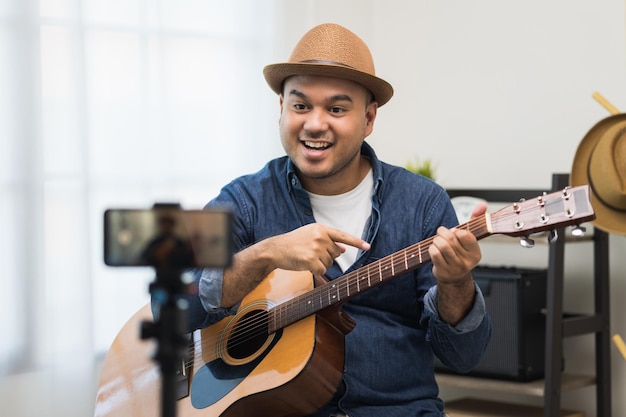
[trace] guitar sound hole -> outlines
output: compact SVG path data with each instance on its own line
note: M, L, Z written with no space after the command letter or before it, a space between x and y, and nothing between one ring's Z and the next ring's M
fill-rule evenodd
M263 310L256 310L245 314L234 327L227 344L227 349L230 356L236 359L244 359L250 356L259 350L264 344L269 336L267 319L268 313Z

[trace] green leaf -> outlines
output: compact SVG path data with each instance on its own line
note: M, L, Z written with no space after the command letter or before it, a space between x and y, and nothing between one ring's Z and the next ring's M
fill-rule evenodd
M412 172L422 175L431 179L435 181L435 170L434 165L431 159L426 159L422 161L416 157L413 161L409 161L405 166L406 169Z

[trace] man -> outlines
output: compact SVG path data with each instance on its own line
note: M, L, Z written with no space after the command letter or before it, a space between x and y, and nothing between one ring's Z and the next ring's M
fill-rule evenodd
M280 109L279 132L286 156L269 162L260 172L233 180L207 206L227 206L233 210L236 252L231 266L224 270L209 269L201 272L199 278L199 298L203 308L193 307L193 328L205 327L234 312L243 298L274 270L309 271L315 276L331 280L425 239L435 236L428 250L432 262L354 297L343 305L343 309L356 323L356 327L345 336L345 361L342 380L333 398L313 415L323 417L342 415L354 417L444 416L443 403L439 398L433 369L434 353L448 366L459 371L468 371L480 360L490 336L491 327L480 291L473 281L471 271L481 258L477 240L469 231L454 229L457 219L446 192L430 180L380 161L365 140L372 132L378 109L392 97L393 90L390 84L376 76L370 51L360 38L340 25L324 24L310 30L295 47L289 62L267 66L263 71L267 82L279 96ZM474 215L482 215L486 207L480 207Z

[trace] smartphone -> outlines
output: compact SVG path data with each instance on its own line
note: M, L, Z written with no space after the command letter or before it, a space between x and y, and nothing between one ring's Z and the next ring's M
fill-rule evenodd
M154 208L152 209L107 209L104 214L104 263L110 266L149 266L165 269L182 269L192 267L227 267L231 262L233 245L232 230L232 216L229 211L220 209L200 210L185 210L178 208Z

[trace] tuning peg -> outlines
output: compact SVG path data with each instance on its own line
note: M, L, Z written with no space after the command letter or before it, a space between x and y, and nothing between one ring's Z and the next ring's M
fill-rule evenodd
M551 243L556 242L554 241L558 240L558 232L555 230L551 230L549 233L548 238L548 242Z
M520 238L520 245L525 248L530 248L534 247L535 243L535 241L527 236Z
M571 187L567 186L562 190L562 195L563 199L568 200L571 196L571 195L570 191Z
M572 236L577 237L582 237L585 235L586 231L586 227L578 225L575 225L572 229Z

